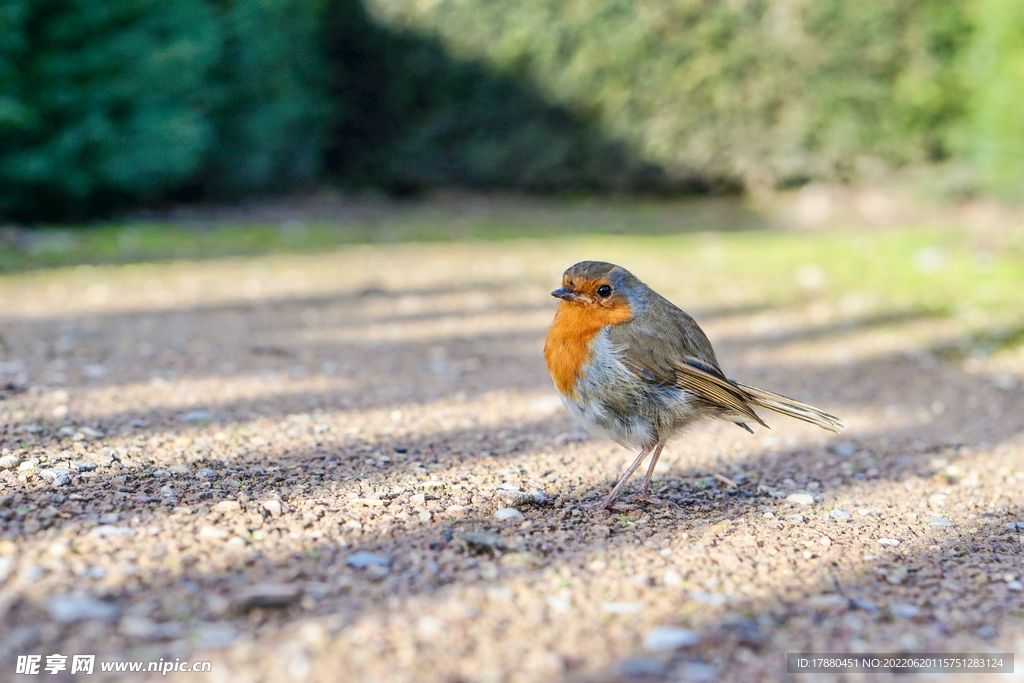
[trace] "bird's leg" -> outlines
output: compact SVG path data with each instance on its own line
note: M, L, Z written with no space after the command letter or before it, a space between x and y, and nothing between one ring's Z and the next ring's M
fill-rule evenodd
M646 500L648 493L648 488L657 463L663 448L663 444L659 443L654 449L652 457L642 484L639 491L632 497L636 500Z
M593 507L596 509L604 509L616 498L622 488L633 473L640 465L644 459L651 451L651 447L644 447L632 464L620 479L606 498Z

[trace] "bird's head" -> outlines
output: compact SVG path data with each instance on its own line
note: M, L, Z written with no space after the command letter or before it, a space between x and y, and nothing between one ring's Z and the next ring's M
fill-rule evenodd
M619 322L629 319L645 302L644 292L645 286L627 270L614 264L596 261L583 261L572 266L563 273L562 287L552 292L552 296L558 298L571 305L581 306L598 316Z

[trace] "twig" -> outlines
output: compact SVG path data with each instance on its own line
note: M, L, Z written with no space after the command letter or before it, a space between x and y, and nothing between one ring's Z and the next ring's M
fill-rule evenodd
M716 479L724 483L728 486L734 488L738 488L738 485L733 481L727 477L723 475L718 473L714 473L713 476Z

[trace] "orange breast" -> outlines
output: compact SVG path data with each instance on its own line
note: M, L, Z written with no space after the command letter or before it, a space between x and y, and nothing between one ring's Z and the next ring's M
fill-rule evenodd
M628 305L606 308L562 301L559 305L553 322L546 337L544 353L548 368L557 389L562 395L575 395L575 387L585 365L591 360L592 354L590 342L606 325L617 324L629 319L631 315Z

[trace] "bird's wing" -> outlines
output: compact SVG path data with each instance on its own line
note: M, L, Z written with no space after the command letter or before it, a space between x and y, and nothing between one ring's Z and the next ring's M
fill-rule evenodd
M759 424L767 426L754 412L743 389L728 380L718 367L710 342L693 319L673 306L677 314L646 321L642 325L615 325L609 332L611 339L616 346L620 360L630 371L645 381L664 386L672 386L689 392L701 400L728 413L741 416Z

